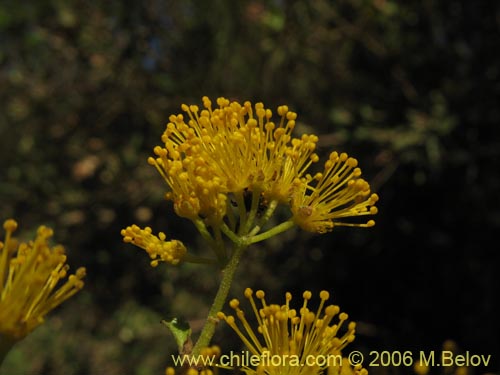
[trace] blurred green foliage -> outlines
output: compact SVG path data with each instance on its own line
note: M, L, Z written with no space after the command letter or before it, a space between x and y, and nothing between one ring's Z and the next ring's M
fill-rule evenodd
M496 2L359 0L315 1L245 0L124 2L68 0L18 1L4 0L0 4L0 218L15 217L25 233L43 223L54 227L56 241L66 246L73 269L84 264L88 270L86 289L52 314L44 325L14 348L2 369L5 374L159 374L168 362L176 344L159 320L179 314L191 321L195 334L207 310L218 280L217 271L191 266L149 268L147 256L121 242L120 229L132 223L149 226L199 247L188 221L177 218L163 196L166 186L146 161L159 139L169 115L180 112L180 103L199 103L202 95L261 101L272 108L284 103L299 114L298 133L308 130L320 135L320 153L325 156L332 148L358 157L365 175L381 198L377 226L370 230L338 229L329 235L315 236L294 230L249 252L233 288L233 295L241 294L244 287L263 288L279 299L286 290L329 289L336 300L360 325L357 347L369 350L437 350L445 339L455 339L463 349L482 354L499 354L499 255L494 245L500 225L498 198L500 145L498 127L500 123L500 7ZM224 350L236 349L237 341L222 326L216 337ZM498 357L490 370L499 368Z

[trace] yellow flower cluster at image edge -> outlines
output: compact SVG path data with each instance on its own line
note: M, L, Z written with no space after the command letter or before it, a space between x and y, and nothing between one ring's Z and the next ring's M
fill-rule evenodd
M78 268L75 274L69 276L65 282L58 287L59 283L67 277L69 268L66 262L65 249L61 246L50 247L48 243L49 238L54 234L49 227L39 226L35 240L27 242L20 242L11 236L17 228L17 222L11 219L5 221L3 227L6 233L4 242L0 242L0 340L18 341L28 334L44 321L44 316L53 309L82 289L84 284L82 280L85 275L85 267Z
M313 294L309 291L303 292L303 304L298 311L290 306L292 294L286 292L284 305L267 304L264 291L260 290L254 292L248 287L244 294L250 305L254 319L248 320L237 299L230 300L229 306L235 311L236 317L219 311L218 318L228 324L236 333L252 356L262 359L262 363L254 368L244 365L237 370L248 375L283 375L367 375L368 371L359 365L353 367L347 358L342 356L341 351L355 339L355 323L344 324L349 316L340 310L337 305L325 305L330 295L327 291L320 291L320 305L315 312L308 307ZM214 367L206 367L166 368L165 375L183 374L188 375L208 375L219 374L219 369L234 370L236 368L218 365L217 361L221 356L221 349L216 345L202 349L201 356L213 358ZM335 356L324 365L311 365L315 358L325 363L328 356ZM266 362L266 358L274 358L275 360ZM256 329L251 327L255 319ZM276 360L281 364L275 364ZM260 302L259 307L256 300Z
M329 375L366 375L367 371L360 367L351 367L346 358L326 366L310 365L308 358L328 358L328 356L341 356L341 352L355 337L355 323L351 322L344 328L344 333L340 333L349 316L341 311L337 305L324 305L329 298L328 291L320 291L320 305L316 311L309 310L308 304L313 294L309 291L304 291L302 307L298 310L291 308L290 303L292 297L291 293L286 293L284 305L268 304L265 298L265 293L259 289L255 294L256 299L261 302L258 308L252 289L246 288L244 295L250 304L257 323L257 331L253 329L240 306L239 300L233 299L229 303L240 323L239 325L234 316L219 312L218 318L224 321L235 331L246 347L249 352L260 357L268 357L279 356L283 359L280 365L270 365L265 363L255 369L247 368L243 370L248 374L262 374L275 375L282 374L311 375L322 374L326 370ZM299 362L294 364L290 358L295 358Z

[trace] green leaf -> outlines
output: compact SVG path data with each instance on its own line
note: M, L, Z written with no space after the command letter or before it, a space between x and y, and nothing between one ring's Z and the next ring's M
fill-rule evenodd
M177 342L178 348L180 354L188 354L191 350L192 346L191 335L191 329L189 325L186 321L177 318L173 318L169 320L162 320L161 323L165 325L170 331L173 335Z

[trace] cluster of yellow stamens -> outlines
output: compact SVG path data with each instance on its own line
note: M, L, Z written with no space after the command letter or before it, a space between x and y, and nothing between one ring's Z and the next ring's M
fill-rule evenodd
M152 260L150 262L153 267L156 267L159 263L161 261L176 265L182 260L186 253L186 248L183 243L177 240L166 241L166 236L163 232L159 232L158 236L152 234L152 229L149 227L142 229L136 225L132 225L122 230L121 235L123 236L124 242L133 244L145 250L149 255Z
M378 197L371 193L368 183L360 178L361 172L355 159L343 154L332 153L326 163L324 172L311 177L305 173L311 164L320 160L314 152L319 137L306 134L299 138L292 137L292 132L295 127L297 114L289 110L287 106L279 106L277 112L280 117L278 125L272 121L272 111L260 103L253 105L247 101L243 105L223 98L217 98L218 108L213 109L211 101L204 96L202 111L195 105L181 105L188 118L181 114L172 115L162 137L163 147L157 146L154 150L156 158L149 158L149 163L156 167L171 188L166 197L173 201L177 214L192 219L200 217L212 222L220 222L227 212L228 194L236 194L248 191L256 192L269 202L274 200L291 206L296 224L307 230L322 233L332 229L334 225L347 225L335 219L376 213L375 203ZM371 220L358 226L371 226L375 223Z
M162 139L164 147L157 146L154 150L156 158L150 158L149 163L155 166L164 178L171 189L166 198L172 200L177 214L191 219L200 216L216 222L222 220L226 212L227 194L248 191L258 191L268 199L289 202L292 184L295 178L300 177L311 163L318 160L318 156L313 153L318 139L315 135L304 135L300 139L292 138L291 133L295 126L296 113L289 111L287 106L278 106L278 113L281 118L279 125L272 122L272 111L259 102L254 107L247 101L243 105L223 98L217 98L218 108L213 109L211 101L205 96L203 100L204 109L200 111L197 105L181 105L189 118L186 124L184 115L171 115Z
M182 104L183 114L171 115L161 139L163 144L154 148L155 156L148 159L148 163L155 166L169 187L165 197L172 202L175 212L180 216L192 220L215 252L219 263L224 264L231 256L224 248L223 234L238 246L247 245L267 239L296 225L305 230L317 233L327 233L337 225L367 227L375 225L373 220L358 222L346 218L377 214L377 195L371 193L369 184L361 177L361 170L357 166L357 160L342 153L332 152L325 164L323 172L312 176L308 171L312 164L320 160L315 152L318 138L315 134L306 134L295 138L292 133L296 125L297 114L284 105L277 107L278 120L273 122L273 112L261 103L252 104L248 100L242 104L219 96L214 107L208 97L202 97L203 107ZM148 228L143 231L129 229L122 231L126 242L131 242L145 249L153 258L153 265L158 265L157 258L174 264L183 258L185 251L179 242L171 241L162 246L163 234L159 239L153 236ZM288 207L290 215L288 220L272 228L266 227L279 204ZM186 255L183 261L190 261Z
M247 373L285 374L319 374L328 366L314 365L314 358L325 358L329 355L340 355L341 350L349 343L354 340L355 323L351 322L344 327L348 315L340 311L339 307L335 305L324 306L329 297L329 293L325 290L320 293L321 303L315 312L309 309L308 304L313 294L309 291L303 292L303 305L298 311L290 307L292 295L286 292L285 305L268 304L265 299L265 294L261 289L255 293L256 299L260 301L261 307L258 307L252 290L247 288L244 294L250 303L257 323L257 332L255 332L240 306L240 302L236 299L230 300L230 306L234 309L240 324L238 324L234 316L218 312L218 318L226 321L229 326L236 332L251 354L263 357L281 356L282 360L278 365L261 364L254 370L246 369ZM338 368L342 367L341 363L334 363ZM340 333L342 328L345 333Z
M81 289L84 284L82 280L85 275L85 268L78 268L75 274L69 276L67 280L56 290L56 286L67 277L69 267L66 263L65 249L61 246L50 247L48 242L53 233L51 229L44 226L39 226L35 240L28 242L20 242L11 236L17 228L17 222L10 219L5 221L3 227L6 231L5 242L0 242L0 341L3 337L11 341L16 341L24 337L43 322L45 315Z
M313 178L309 175L297 182L298 188L292 198L291 207L296 224L308 231L324 233L333 229L335 225L366 227L375 225L374 220L369 220L365 223L351 223L343 221L346 217L354 217L377 214L378 209L374 206L378 199L378 195L370 193L370 186L364 179L360 178L361 172L357 160L343 153L332 152L328 160L325 164L323 173L317 173Z

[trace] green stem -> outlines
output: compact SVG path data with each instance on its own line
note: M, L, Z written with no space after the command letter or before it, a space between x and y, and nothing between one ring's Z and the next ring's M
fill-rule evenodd
M210 246L213 250L220 262L222 262L226 255L225 254L225 249L221 247L219 243L217 243L208 230L204 222L200 219L195 219L197 220L193 220L193 222L195 226L204 239L208 242Z
M238 192L236 193L235 194L235 198L237 203L239 214L239 224L238 233L240 236L243 230L243 229L246 225L246 217L247 213L245 203L244 197L242 192Z
M0 335L0 367L10 350L16 342L16 341L12 339L1 334Z
M204 326L196 343L192 351L192 355L196 358L200 353L201 349L208 346L214 333L217 322L217 313L221 311L226 300L240 259L247 246L241 245L237 246L232 256L222 272L222 279L218 290L215 297Z
M237 245L238 245L243 242L241 240L241 239L242 238L237 235L224 223L222 223L220 229L221 227L221 230L231 241Z
M197 256L192 254L186 253L182 259L182 262L198 264L216 264L218 263L215 259L202 257Z
M251 244L259 242L265 240L285 231L293 227L295 224L292 219L282 223L265 232L262 233L248 238L248 244Z
M271 201L267 209L264 214L261 218L262 219L258 220L257 225L250 231L249 236L253 236L256 235L269 220L278 205L278 201L276 200L272 200L274 201Z
M233 232L235 231L236 227L236 219L233 209L234 211L234 208L232 202L233 202L231 198L229 198L227 203L227 207L226 212L229 223L229 226Z
M219 263L223 265L226 264L227 260L228 260L228 256L225 244L221 234L220 224L213 228L214 233L215 241L219 253L220 252L222 256L223 257L219 257Z
M259 207L260 199L260 191L256 190L255 189L252 193L252 198L250 210L248 213L247 220L243 229L243 232L240 233L244 235L248 234L253 224Z
M192 220L195 226L199 232L206 241L210 243L212 247L214 243L214 240L207 228L203 220L199 219L193 220Z

